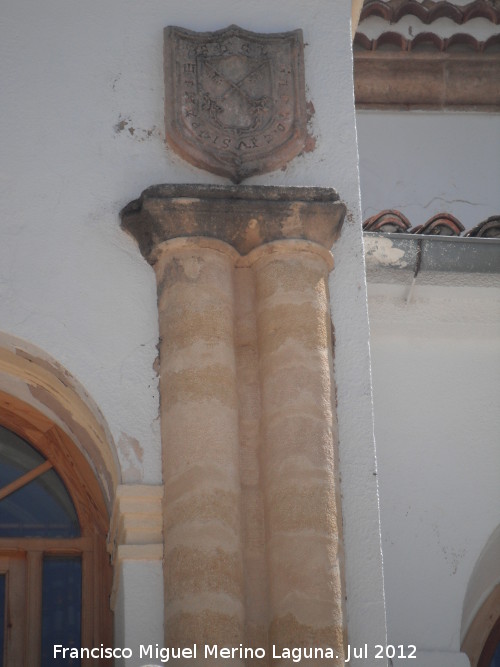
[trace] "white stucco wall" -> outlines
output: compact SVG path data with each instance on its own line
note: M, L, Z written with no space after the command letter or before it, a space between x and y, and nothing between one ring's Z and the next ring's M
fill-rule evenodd
M385 628L372 427L365 284L360 229L359 188L353 102L350 39L350 3L327 0L271 0L194 0L190 2L115 0L69 3L64 0L18 0L3 7L0 46L0 77L2 82L0 214L2 222L0 253L1 330L34 344L62 364L85 388L102 412L118 449L123 482L156 484L161 481L157 377L153 369L158 333L154 274L131 239L119 229L118 211L146 187L161 182L225 182L219 178L190 167L165 148L163 134L163 90L162 33L165 25L178 25L197 30L214 30L235 22L248 29L265 32L304 29L307 95L316 109L311 128L317 140L316 151L296 159L286 170L251 179L248 183L334 186L350 209L342 237L335 250L337 267L332 280L332 299L336 333L336 357L349 631L350 642L384 643Z
M468 229L490 216L500 214L500 115L491 113L457 112L401 112L357 111L363 220L385 209L396 209L406 215L413 227L424 223L434 215L441 212L452 213Z
M160 650L163 646L163 625L164 619L162 597L158 595L158 590L163 590L163 570L161 562L150 563L146 561L130 562L119 564L120 572L120 577L126 584L119 587L115 607L115 646L121 649L128 648L132 650L133 659L127 659L127 652L115 660L115 667L121 667L138 665L141 645L147 647L152 646L154 651L158 643ZM149 662L146 658L140 661L143 664Z
M378 459L388 627L388 642L396 644L415 644L421 657L430 665L457 665L467 658L458 655L461 643L462 618L468 584L483 549L499 522L500 488L498 484L500 415L497 408L500 395L500 280L498 275L422 272L410 292L414 269L380 269L376 271L369 270L369 304L376 435ZM496 563L496 576L488 570L490 590L500 578L500 566ZM391 254L385 249L386 265Z

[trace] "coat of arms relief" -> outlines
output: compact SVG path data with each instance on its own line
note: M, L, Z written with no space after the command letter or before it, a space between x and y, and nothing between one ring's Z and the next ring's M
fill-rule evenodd
M182 157L196 166L229 178L236 183L254 174L267 172L280 168L303 150L307 136L304 82L302 30L283 33L263 34L249 32L236 26L231 26L223 30L209 33L199 33L176 27L165 28L166 133L168 142Z

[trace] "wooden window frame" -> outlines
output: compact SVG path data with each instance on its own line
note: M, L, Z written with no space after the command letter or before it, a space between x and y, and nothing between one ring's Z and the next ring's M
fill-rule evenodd
M500 617L499 617L492 629L484 645L478 662L476 667L489 667L490 664L495 654L497 647L500 642Z
M500 584L498 584L490 593L477 612L469 627L462 643L461 650L466 653L470 661L471 667L488 667L494 654L497 645L500 641Z
M21 634L25 637L24 645L19 648L21 641L17 640L16 654L7 657L9 667L40 667L41 651L42 571L44 555L82 555L82 591L81 646L90 648L102 644L106 647L112 647L112 615L110 604L112 573L109 556L106 550L106 540L109 528L109 515L101 489L89 463L68 435L57 425L31 406L0 391L0 424L25 440L46 458L60 477L73 501L80 525L80 536L72 538L18 537L0 538L0 562L25 562L23 575L20 568L16 569L16 585L24 598L24 627ZM82 658L81 667L112 664L112 660Z

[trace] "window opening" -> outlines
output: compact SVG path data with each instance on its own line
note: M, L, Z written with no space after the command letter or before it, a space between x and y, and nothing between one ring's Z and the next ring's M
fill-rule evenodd
M53 657L53 648L56 643L68 648L79 648L81 644L81 580L82 570L80 557L67 558L55 556L46 556L43 561L42 616L42 665L79 667L81 663L79 659Z
M0 425L0 667L83 667L88 661L64 656L53 659L53 648L56 643L68 648L99 645L112 645L110 600L111 570L105 544L108 521L105 507L95 487L95 481L80 453L56 426L47 429L46 421L42 432L19 415L13 413L13 422L20 435ZM36 448L21 436L32 438ZM111 664L110 660L102 660L102 666ZM21 414L28 414L24 407Z
M51 464L23 439L0 426L0 537L77 537L80 533L78 518L72 501L61 479L53 469Z

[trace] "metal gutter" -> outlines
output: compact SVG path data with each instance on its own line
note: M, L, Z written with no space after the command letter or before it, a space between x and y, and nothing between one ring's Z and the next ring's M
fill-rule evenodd
M463 273L500 273L500 238L486 238L420 235L397 233L364 232L365 253L367 268L389 268L413 271L415 275L422 271L431 271Z

